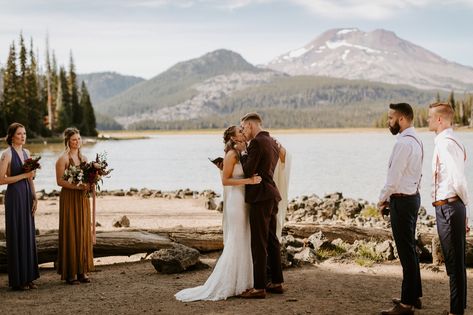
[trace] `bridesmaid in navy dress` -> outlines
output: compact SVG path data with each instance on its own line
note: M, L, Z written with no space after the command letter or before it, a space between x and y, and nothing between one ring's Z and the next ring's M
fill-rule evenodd
M24 126L18 123L13 123L8 128L6 140L9 146L2 154L0 160L0 184L8 184L7 190L5 196L5 216L9 286L16 290L22 290L33 289L38 287L32 282L39 277L35 232L34 216L37 206L37 201L33 182L34 172L24 173L22 169L23 162L29 157L29 152L23 148L26 138L26 132Z

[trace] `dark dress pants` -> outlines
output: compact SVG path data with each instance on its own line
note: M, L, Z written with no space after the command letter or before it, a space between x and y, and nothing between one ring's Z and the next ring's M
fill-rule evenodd
M281 262L280 245L279 241L276 235L276 224L277 220L276 216L278 211L278 202L274 199L254 203L250 203L250 218L251 240L251 245L253 261L254 285L254 289L262 289L266 288L266 268L269 267L271 271L271 282L278 284L283 282L283 278Z
M416 247L415 232L417 219L420 206L420 194L410 196L405 196L399 197L391 196L390 201L390 206L391 224L394 238L403 271L402 289L401 296L401 303L408 305L414 305L415 301L422 296L422 288L420 272L419 261L416 251Z
M436 215L437 227L442 250L445 260L446 270L450 280L450 312L456 314L463 314L466 307L467 287L467 283L465 259L466 227L465 225L466 215L466 208L462 201L460 200L441 206L436 207Z

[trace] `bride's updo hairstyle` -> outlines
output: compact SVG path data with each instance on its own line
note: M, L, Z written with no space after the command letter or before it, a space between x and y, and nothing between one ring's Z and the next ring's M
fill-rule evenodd
M229 127L224 131L223 140L223 141L225 145L224 152L226 153L231 150L234 149L235 143L236 145L235 141L232 140L232 137L236 136L237 129L238 127L234 125Z

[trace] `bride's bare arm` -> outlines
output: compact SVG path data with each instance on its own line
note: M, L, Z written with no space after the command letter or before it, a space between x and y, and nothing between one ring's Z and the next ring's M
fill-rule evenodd
M225 186L251 185L255 184L259 184L261 181L261 177L256 174L249 178L242 178L238 179L232 177L233 171L235 165L238 161L237 155L235 151L231 150L225 156L223 163L223 167L222 184Z

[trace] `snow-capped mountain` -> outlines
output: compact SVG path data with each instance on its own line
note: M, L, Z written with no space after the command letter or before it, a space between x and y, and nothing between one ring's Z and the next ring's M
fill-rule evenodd
M360 79L397 84L406 84L420 88L431 89L455 90L461 92L473 92L473 67L466 66L451 62L419 46L397 37L395 33L380 29L370 32L363 32L356 28L350 29L334 29L327 31L308 44L301 48L293 50L276 58L267 64L266 67L293 75L320 75L350 79Z

